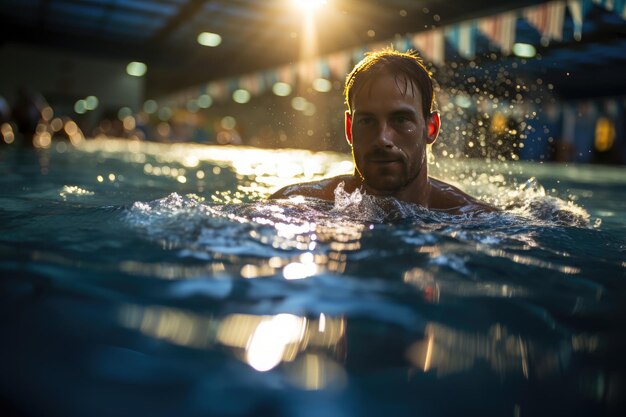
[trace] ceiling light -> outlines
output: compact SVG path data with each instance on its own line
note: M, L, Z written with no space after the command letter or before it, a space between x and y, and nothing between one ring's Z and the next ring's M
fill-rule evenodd
M530 44L522 43L515 43L513 46L513 53L517 56L523 58L531 58L535 57L536 54L536 50L534 46Z
M98 98L92 95L85 98L85 109L88 110L93 110L97 108L99 103L99 102Z
M211 47L215 47L221 44L222 41L222 37L218 34L207 32L203 32L198 35L197 40L200 45Z
M278 96L284 97L290 95L292 91L292 89L290 85L286 83L282 82L277 82L273 85L272 89L273 93Z
M241 104L244 104L250 101L251 96L249 92L243 89L239 89L235 91L234 92L232 96L234 101Z
M331 91L332 87L332 83L328 80L323 78L318 78L313 81L313 87L316 91L321 92L327 92Z
M146 100L143 105L143 111L148 114L152 114L156 112L158 108L158 104L155 100L149 99L151 100Z
M85 100L81 99L82 100L78 100L74 105L74 111L79 114L84 114L86 111L86 104Z
M141 62L131 62L127 65L126 69L127 73L132 76L140 77L146 74L147 68L146 64Z
M198 97L197 102L199 107L202 108L210 108L213 103L212 97L207 94L203 94Z

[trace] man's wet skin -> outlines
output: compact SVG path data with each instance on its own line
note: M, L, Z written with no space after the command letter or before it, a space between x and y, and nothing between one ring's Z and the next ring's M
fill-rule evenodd
M439 115L435 112L423 112L422 107L422 96L416 85L403 74L393 74L383 68L355 91L350 112L346 112L346 138L351 145L355 166L355 174L341 176L310 183L300 184L286 187L273 194L270 198L282 198L294 195L301 195L330 200L334 200L334 191L338 184L344 181L346 191L351 192L357 189L369 195L394 197L402 201L417 204L430 209L439 210L457 214L475 212L488 212L496 210L444 182L428 177L427 148L437 139L440 125Z

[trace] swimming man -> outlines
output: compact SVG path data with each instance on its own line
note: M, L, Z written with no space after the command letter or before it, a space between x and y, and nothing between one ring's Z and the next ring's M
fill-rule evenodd
M455 214L489 212L496 209L470 196L453 186L428 176L427 157L427 146L434 143L440 131L440 115L434 108L434 91L431 75L419 57L410 52L402 53L391 49L368 54L348 75L344 87L345 99L348 109L345 113L345 136L352 149L355 171L352 175L344 175L313 182L296 184L285 187L272 194L269 198L286 198L293 195L309 196L327 200L334 200L334 189L343 181L346 192L350 193L357 189L374 196L388 196L435 210L440 210Z

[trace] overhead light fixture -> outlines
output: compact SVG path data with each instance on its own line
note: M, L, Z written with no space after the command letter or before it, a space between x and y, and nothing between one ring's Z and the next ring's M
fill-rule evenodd
M512 50L515 55L521 58L532 58L536 56L536 49L533 45L524 43L515 43Z
M132 116L132 110L128 107L124 106L119 109L117 115L119 120L123 120L128 117Z
M133 61L128 64L126 68L126 72L130 75L132 76L139 77L144 76L147 71L147 67L146 63Z
M93 110L97 108L99 104L99 102L98 98L92 95L91 95L85 98L85 109L88 110Z
M148 114L152 114L156 112L158 108L158 104L155 100L149 99L144 102L143 107L143 111Z
M273 93L278 96L284 97L290 95L292 91L292 87L287 83L283 82L277 82L273 85L272 89Z
M84 99L79 99L81 100L76 101L74 105L74 111L79 114L84 114L86 111L86 103Z
M218 34L207 32L203 32L199 34L197 38L197 42L201 45L209 47L215 47L221 44L222 40L222 37Z
M199 107L202 108L210 108L213 103L211 96L207 94L203 94L198 97L197 102Z
M243 89L239 89L234 91L232 96L234 101L241 104L244 104L250 101L251 95L247 90Z
M332 87L332 82L326 79L322 78L318 78L313 81L313 87L316 91L321 92L327 92L331 91Z

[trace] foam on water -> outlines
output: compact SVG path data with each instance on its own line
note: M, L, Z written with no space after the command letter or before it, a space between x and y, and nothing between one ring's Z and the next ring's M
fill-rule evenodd
M505 201L502 212L455 215L430 210L392 198L382 198L368 195L357 190L347 194L342 183L335 189L335 201L325 201L313 198L293 197L289 199L233 204L211 204L194 195L183 196L173 193L164 198L149 202L137 202L127 211L126 220L149 240L159 243L162 247L177 250L179 257L210 261L230 259L230 263L241 265L240 275L256 277L279 274L288 279L316 276L325 273L342 272L328 267L333 264L329 257L348 256L355 261L384 256L389 248L369 247L361 242L365 235L377 242L378 236L394 236L397 240L394 249L399 255L409 250L429 254L421 263L425 269L441 269L450 271L458 276L473 277L477 269L467 263L479 255L492 259L506 259L516 263L572 274L579 270L564 260L548 261L517 252L537 248L550 252L536 237L546 228L556 231L563 227L588 227L589 214L581 207L547 195L537 180L531 179L525 184L515 189L501 190L501 201ZM511 295L513 286L504 291L498 284L495 291L489 284L482 288L466 289L466 293L479 292L487 294ZM319 259L303 262L300 258L307 253ZM258 259L247 264L244 259ZM516 294L524 293L523 289L517 289Z
M322 230L326 232L333 231L341 235L348 229L358 229L376 224L395 223L433 230L463 240L471 239L484 244L495 244L501 242L503 237L499 231L503 228L551 226L565 226L588 227L590 215L578 205L546 194L544 188L532 177L528 182L516 189L502 190L502 212L455 215L430 210L389 197L375 197L356 190L351 193L346 192L341 182L335 190L335 201L329 202L313 198L295 197L285 200L222 205L205 203L199 197L192 195L184 197L174 193L164 198L149 202L135 202L128 212L128 220L133 226L143 230L150 238L168 241L174 247L182 246L188 249L204 248L208 250L257 256L270 256L279 254L276 249L288 250L293 249L307 250L308 246L299 244L296 237ZM424 244L427 239L436 239L425 233L422 237L403 237L407 243Z
M135 415L304 415L292 411L303 409L322 415L416 415L457 415L471 409L482 415L600 415L623 390L624 313L624 238L623 171L584 167L528 166L525 171L541 180L525 180L523 175L494 171L494 167L468 162L441 177L499 207L502 212L455 216L398 201L337 188L333 202L301 197L268 201L263 198L285 183L318 179L330 165L350 171L348 157L333 157L307 175L311 154L222 148L99 141L88 143L95 150L52 155L48 177L42 178L37 164L22 172L23 160L7 166L0 182L9 193L0 199L0 215L5 232L0 240L0 288L6 339L2 349L8 390L44 407L77 391L86 404L101 404L101 398L121 398L113 406ZM155 390L180 396L174 408L163 407ZM590 215L603 217L603 227L589 227ZM76 408L75 415L93 414L92 409ZM278 180L286 162L294 169ZM578 171L586 171L585 182L576 181ZM230 189L230 199L213 198Z

